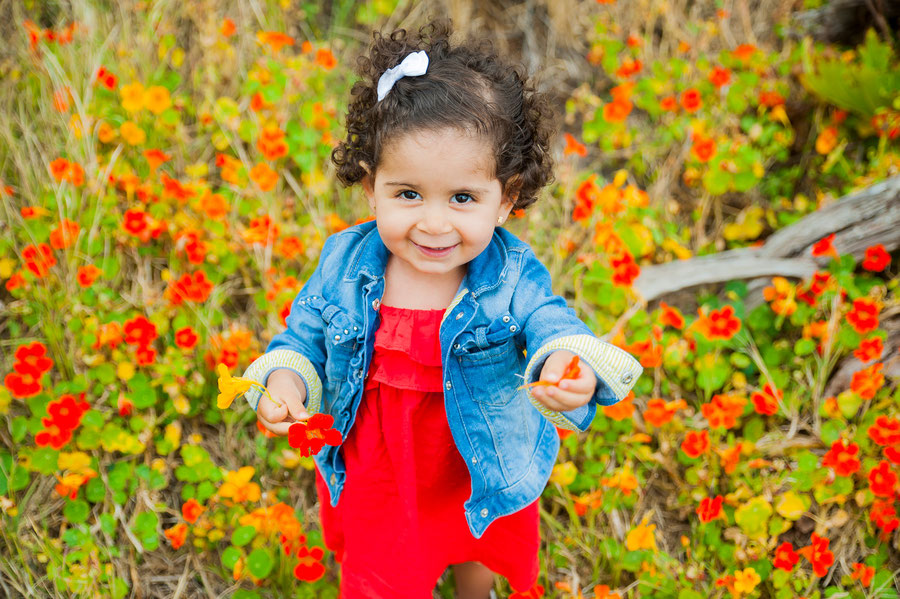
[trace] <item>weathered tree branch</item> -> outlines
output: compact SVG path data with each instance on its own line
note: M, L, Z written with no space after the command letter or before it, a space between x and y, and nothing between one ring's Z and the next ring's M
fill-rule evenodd
M700 285L768 276L803 278L811 276L819 266L810 251L813 244L831 233L835 234L834 246L840 254L848 253L859 259L863 256L866 248L881 242L889 252L900 246L900 176L895 176L840 199L805 217L799 221L772 234L760 248L743 248L666 264L643 266L633 289L646 301L651 301L672 293Z

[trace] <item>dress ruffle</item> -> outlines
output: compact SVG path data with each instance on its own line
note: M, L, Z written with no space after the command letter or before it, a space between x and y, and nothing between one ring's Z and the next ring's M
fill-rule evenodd
M388 383L394 388L418 391L442 391L443 377L439 329L445 310L411 310L381 304L381 323L375 334L375 350L366 383L366 390L378 383ZM429 343L421 343L426 338Z

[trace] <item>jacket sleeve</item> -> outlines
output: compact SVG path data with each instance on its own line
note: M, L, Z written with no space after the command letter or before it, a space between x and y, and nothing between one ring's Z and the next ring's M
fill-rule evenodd
M306 387L306 409L312 415L320 410L326 353L323 322L320 314L312 310L302 298L322 296L324 282L322 274L323 268L333 251L338 235L332 235L325 240L317 267L293 301L290 312L286 319L286 329L274 336L268 345L265 352L250 364L242 376L265 386L271 372L280 368L290 369L300 376ZM252 387L244 395L252 408L256 410L262 394L259 389Z
M564 298L553 293L550 273L529 247L522 255L522 265L519 279L512 300L512 312L522 327L528 360L524 376L526 384L539 380L543 364L553 351L563 349L578 355L583 364L591 368L596 376L595 394L587 404L576 409L560 412L551 410L539 402L528 387L525 391L532 404L546 418L561 428L578 431L585 431L593 420L598 405L606 406L615 404L626 396L643 370L639 362L624 350L597 338L586 324L580 320Z

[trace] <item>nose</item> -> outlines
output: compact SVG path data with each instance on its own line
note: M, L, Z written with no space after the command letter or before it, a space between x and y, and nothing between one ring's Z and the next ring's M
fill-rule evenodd
M418 228L429 235L440 235L450 231L450 223L447 214L447 208L436 202L424 202L423 212L418 224Z

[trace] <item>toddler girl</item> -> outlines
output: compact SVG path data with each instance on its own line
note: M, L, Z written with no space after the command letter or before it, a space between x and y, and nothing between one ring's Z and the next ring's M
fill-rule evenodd
M327 446L315 457L324 541L340 563L342 598L429 598L440 575L453 564L458 598L483 599L493 595L494 572L505 576L516 591L530 590L538 578L539 521L538 502L556 459L559 443L556 426L583 432L590 424L598 407L622 400L642 371L638 362L622 350L599 340L552 289L549 273L527 244L501 227L512 210L530 207L551 175L547 102L483 43L452 44L449 23L438 20L412 35L400 29L385 37L376 33L370 51L358 61L362 80L353 87L345 138L332 153L338 177L346 185L360 182L375 218L326 238L318 266L292 304L286 327L242 375L266 385L282 408L250 389L246 395L266 429L283 436L291 423L318 412L331 414L345 441L338 447ZM551 385L522 389L523 382L558 381L575 354L581 359L579 376Z

